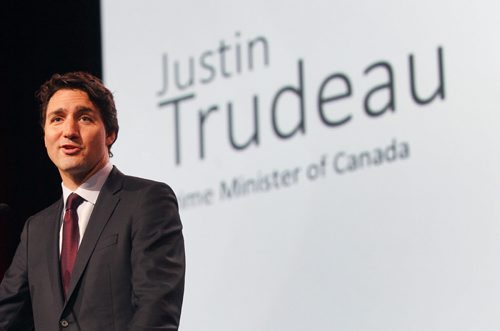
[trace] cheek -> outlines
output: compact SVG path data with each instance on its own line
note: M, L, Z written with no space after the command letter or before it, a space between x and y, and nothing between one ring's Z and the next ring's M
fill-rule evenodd
M90 139L89 140L91 144L93 152L94 151L102 151L106 149L107 149L106 144L107 139L106 139L105 135L101 134L96 134Z
M57 132L54 132L50 130L45 130L44 135L44 144L47 150L49 151L54 150L55 147L57 147L57 140L58 142L57 136Z
M57 133L52 130L45 130L45 132L43 138L45 142L45 145L52 145L56 139Z

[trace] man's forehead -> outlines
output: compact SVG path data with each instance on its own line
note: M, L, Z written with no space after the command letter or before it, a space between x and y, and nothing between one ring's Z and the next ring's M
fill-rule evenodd
M47 106L47 111L55 111L60 109L62 110L70 108L75 110L84 109L92 110L96 111L97 110L95 106L89 98L87 92L77 89L60 89L53 94L49 100Z

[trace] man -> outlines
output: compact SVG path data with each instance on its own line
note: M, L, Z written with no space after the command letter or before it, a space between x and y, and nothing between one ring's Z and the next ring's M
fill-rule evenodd
M87 73L75 72L62 75L55 75L41 87L38 96L41 102L41 121L44 131L44 141L49 157L58 169L62 180L63 197L51 206L27 219L15 257L0 286L0 330L18 330L21 311L31 310L29 316L36 331L71 330L95 331L106 330L178 330L183 295L185 266L183 237L176 199L171 189L165 184L124 175L109 163L110 148L117 138L118 126L113 96L100 80Z

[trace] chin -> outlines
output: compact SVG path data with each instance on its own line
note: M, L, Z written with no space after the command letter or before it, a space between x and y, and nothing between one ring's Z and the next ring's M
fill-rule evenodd
M63 171L68 173L75 174L83 172L85 167L81 163L73 162L64 162L57 166L59 170Z

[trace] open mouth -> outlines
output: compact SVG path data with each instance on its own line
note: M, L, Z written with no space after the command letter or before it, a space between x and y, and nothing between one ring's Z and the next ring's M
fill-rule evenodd
M82 149L80 146L74 145L63 145L61 147L64 153L68 155L73 155L77 153Z

